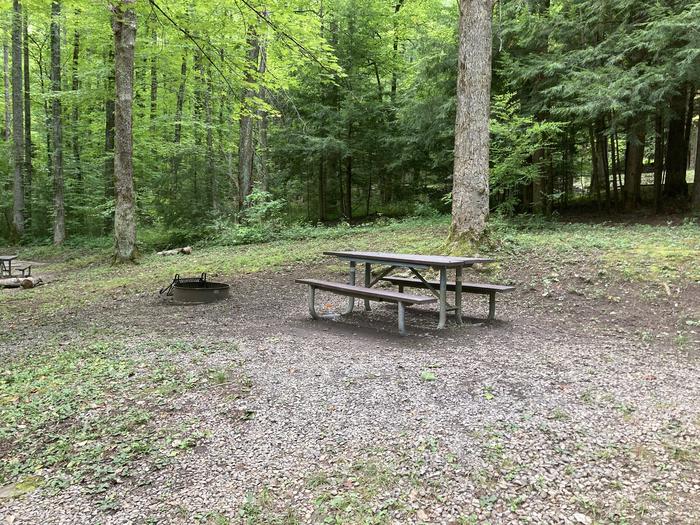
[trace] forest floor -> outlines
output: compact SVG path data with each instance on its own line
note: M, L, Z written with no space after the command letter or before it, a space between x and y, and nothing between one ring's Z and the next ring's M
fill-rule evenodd
M700 522L700 226L688 222L674 226L585 224L496 225L493 254L500 264L470 272L473 279L516 284L516 292L499 298L496 323L484 324L485 298L477 296L466 301L467 324L437 331L434 306L407 310L408 337L397 335L395 307L379 305L337 321L311 321L306 308L306 289L293 283L298 275L344 279L345 267L319 254L326 249L377 249L427 253L441 251L447 226L444 220L415 220L325 235L315 239L226 248L195 248L194 255L169 258L148 255L134 268L110 266L106 252L75 249L21 252L22 257L39 259L34 271L48 283L33 290L0 290L0 460L0 524L141 524L448 523L695 524ZM195 275L203 270L232 286L232 298L211 305L177 306L157 296L174 274ZM321 296L328 309L341 306L338 297Z

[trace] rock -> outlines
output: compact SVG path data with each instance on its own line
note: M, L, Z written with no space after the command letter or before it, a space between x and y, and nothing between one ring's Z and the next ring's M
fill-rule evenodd
M575 523L579 523L583 525L591 525L593 520L589 517L581 513L575 513L572 517Z

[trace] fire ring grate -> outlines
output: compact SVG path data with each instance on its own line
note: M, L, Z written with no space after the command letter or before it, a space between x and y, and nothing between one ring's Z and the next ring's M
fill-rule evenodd
M160 290L160 295L172 296L175 302L193 304L210 303L229 298L230 284L207 281L206 273L202 273L200 277L190 278L181 278L177 273L170 285Z

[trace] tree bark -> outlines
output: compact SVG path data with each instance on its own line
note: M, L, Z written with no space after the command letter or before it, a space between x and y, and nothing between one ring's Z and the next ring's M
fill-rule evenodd
M104 182L105 198L109 201L115 198L115 163L114 154L115 132L115 111L114 86L115 82L114 73L114 51L110 49L108 64L109 71L107 79L107 96L105 102L105 141ZM112 225L113 220L107 219L105 225L108 230Z
M493 4L492 0L460 0L460 27L455 138L452 203L452 221L450 235L452 240L478 241L484 234L489 213L489 130L492 44L491 23Z
M668 127L666 165L666 178L664 191L667 197L686 196L688 192L686 178L687 158L685 144L685 120L687 89L685 86L681 92L673 97L670 104L671 115Z
M136 32L136 15L134 9L134 0L122 0L114 6L113 28L115 43L115 161L115 194L116 198L114 223L115 235L116 261L132 261L136 255L136 230L135 197L133 180L132 151L133 146L132 125L134 51Z
M172 176L173 192L177 192L179 183L179 168L181 160L181 154L179 146L181 141L182 125L182 118L186 85L187 71L187 55L183 53L181 65L181 78L176 100L175 128L174 131L174 142L176 149L172 162L173 178Z
M664 129L663 114L661 109L657 109L655 117L655 135L654 158L654 203L655 213L659 214L662 210L662 182L664 163Z
M24 148L23 103L22 50L22 12L19 0L13 0L12 33L12 87L13 155L14 184L13 189L13 228L18 236L23 235L24 231Z
M71 117L72 139L72 149L75 166L75 177L78 184L80 194L82 198L84 191L82 185L82 174L80 152L80 139L78 127L79 123L79 105L76 99L73 105ZM78 69L80 49L80 35L76 29L73 36L72 65L72 71L71 88L75 97L79 89ZM80 205L83 203L81 198Z
M52 132L53 154L52 163L54 220L53 225L53 245L61 245L65 240L65 217L64 194L63 166L62 109L60 97L61 89L61 58L60 54L61 36L60 27L61 5L58 0L53 0L51 11L51 71L50 75L52 96Z
M25 149L25 172L24 183L25 205L25 223L31 227L32 215L33 171L33 151L31 117L31 102L30 79L28 24L28 17L25 9L23 20L23 72L24 104L24 125L25 139L24 143Z
M11 137L12 124L11 119L11 95L9 65L9 53L7 43L3 41L3 66L4 100L5 105L4 110L4 127L3 134L5 141L9 141Z
M641 201L641 197L640 193L643 164L645 133L645 123L643 121L630 124L626 144L625 167L625 176L624 195L625 209L630 210L637 209Z
M157 67L158 63L157 59L158 55L154 53L151 58L150 67L150 115L149 124L152 131L155 127L155 121L157 113L158 84ZM152 45L157 46L157 36L154 31L152 34Z
M698 124L696 132L696 145L695 156L694 175L693 194L691 204L691 209L695 212L700 213L700 111L698 111Z
M257 71L260 51L260 46L255 28L252 24L248 29L246 41L248 46L246 66L244 76L244 86L241 99L241 113L239 121L239 136L238 203L238 211L243 210L246 206L246 200L252 191L253 183L254 156L253 133L253 124L250 107L248 107L249 99L255 95L254 86L255 79L252 72Z
M268 168L268 111L264 108L257 111L258 120L257 123L258 132L257 165L259 178L263 191L269 191ZM259 43L259 51L258 78L261 82L267 70L267 47L265 41ZM262 100L267 101L268 96L266 87L262 84L259 89L258 97ZM266 19L269 13L264 10L263 14Z

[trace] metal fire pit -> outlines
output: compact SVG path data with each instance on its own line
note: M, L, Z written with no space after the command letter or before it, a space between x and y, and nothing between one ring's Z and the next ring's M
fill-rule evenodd
M176 302L192 304L203 303L209 303L225 299L229 297L230 285L225 283L212 282L208 281L205 272L200 277L192 278L182 278L176 274L171 284L167 287L160 290L160 295L172 296Z

